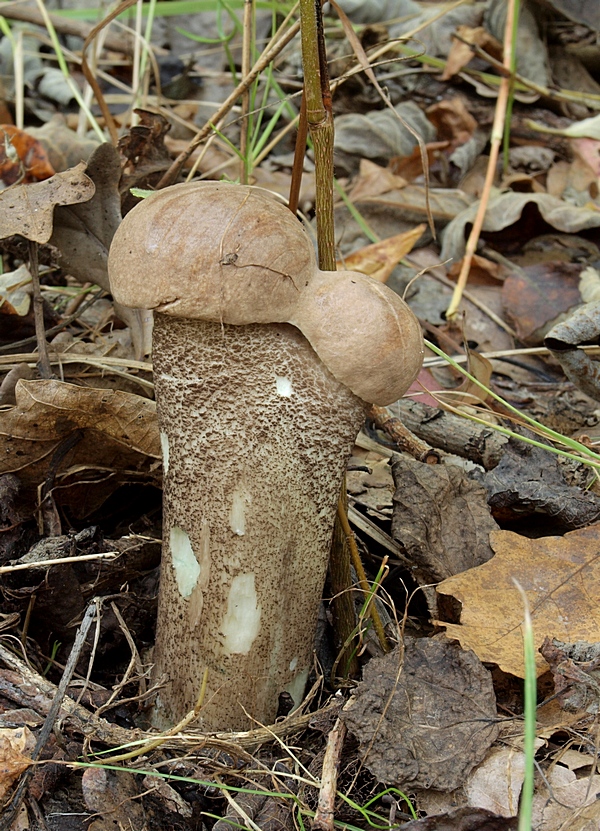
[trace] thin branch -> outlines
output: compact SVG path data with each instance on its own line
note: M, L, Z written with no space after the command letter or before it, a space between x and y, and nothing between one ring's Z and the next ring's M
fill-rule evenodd
M503 63L508 75L502 78L500 82L492 130L490 153L484 184L478 209L467 243L465 254L454 291L445 316L450 321L456 318L469 275L472 261L476 251L484 221L496 172L500 148L503 137L505 119L511 83L511 74L514 18L516 0L509 0L507 7L507 13L504 38L504 46Z

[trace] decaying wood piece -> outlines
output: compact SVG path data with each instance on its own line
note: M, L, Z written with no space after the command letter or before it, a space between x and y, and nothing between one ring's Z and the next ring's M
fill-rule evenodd
M502 455L507 438L491 428L483 428L466 419L443 410L431 407L408 398L402 398L390 406L390 411L399 418L410 431L433 446L449 453L468 458L487 469L495 467Z
M414 434L399 418L392 416L388 409L371 405L368 411L368 416L373 422L375 426L387 433L389 437L393 440L400 450L407 452L417 460L429 464L438 464L440 460L440 454Z

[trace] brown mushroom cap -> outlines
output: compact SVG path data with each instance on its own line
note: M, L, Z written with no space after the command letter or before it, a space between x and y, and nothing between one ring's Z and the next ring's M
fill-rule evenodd
M385 406L399 399L417 377L423 361L423 340L418 320L403 300L394 292L374 279L357 272L323 272L319 271L303 293L289 321L299 328L332 374L365 401Z
M150 309L178 317L240 325L256 323L291 323L301 331L331 373L364 401L384 406L398 399L416 378L423 359L423 341L418 321L403 300L386 286L357 272L321 272L317 267L313 247L304 229L289 210L260 189L209 182L177 185L148 197L127 215L115 235L107 262L114 300L126 306Z
M108 265L112 293L116 301L126 306L155 310L180 317L201 319L233 324L287 322L289 310L312 277L317 266L313 246L302 226L286 207L263 190L216 182L202 182L176 185L147 197L127 214L116 233L111 246Z

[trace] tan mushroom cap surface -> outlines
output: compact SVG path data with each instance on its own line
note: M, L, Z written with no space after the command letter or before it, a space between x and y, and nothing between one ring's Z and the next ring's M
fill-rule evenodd
M303 294L290 321L300 329L331 373L365 401L385 406L399 399L416 379L422 364L424 352L422 334L418 320L406 304L396 293L372 278L357 272L323 272L319 271Z
M302 226L286 207L265 191L220 182L201 182L176 185L147 197L127 214L116 233L110 249L108 266L112 293L116 301L126 306L155 310L172 315L235 324L287 322L290 310L316 270L314 248Z
M258 323L290 323L299 328L328 370L364 401L384 406L400 398L417 376L423 360L423 338L416 317L398 295L374 279L356 272L323 272L318 269L312 243L300 223L285 206L260 189L214 182L176 185L146 198L125 217L111 244L108 265L112 293L116 301L126 306L151 309L177 317L239 325Z

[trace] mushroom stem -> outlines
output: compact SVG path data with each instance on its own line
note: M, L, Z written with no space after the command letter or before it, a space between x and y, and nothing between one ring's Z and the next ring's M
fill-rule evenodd
M312 662L314 630L324 581L339 489L346 461L365 414L365 403L329 372L299 330L288 324L234 326L189 319L176 319L157 312L154 329L154 369L164 464L164 543L155 656L156 677L167 677L154 714L156 726L174 723L195 705L204 671L208 667L208 689L201 715L203 729L248 729L251 718L266 724L274 721L279 693L286 691L300 704Z

